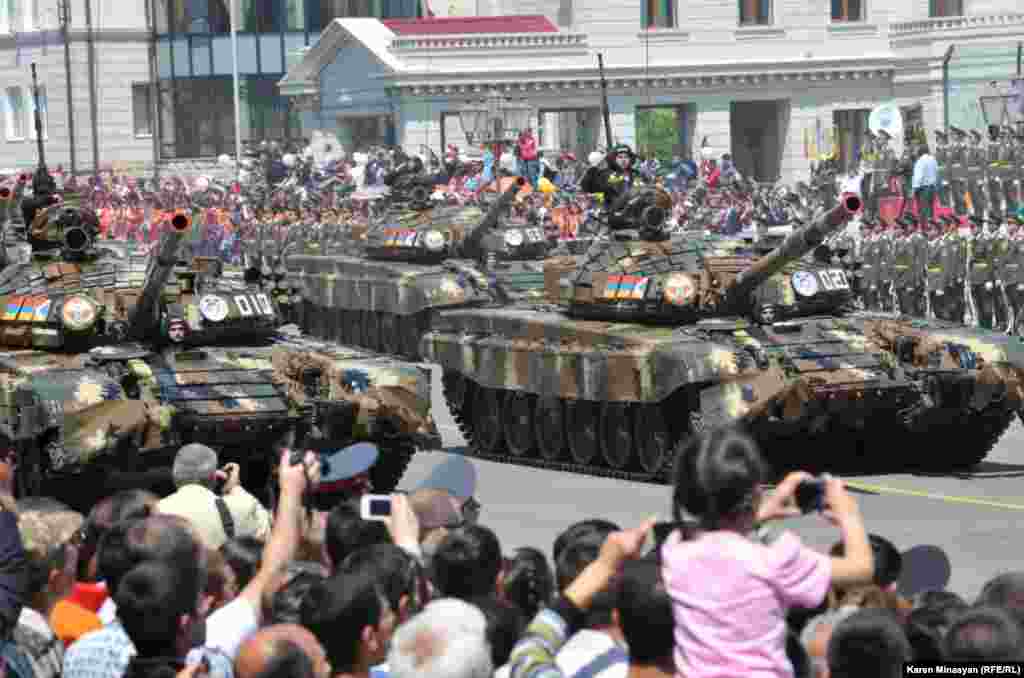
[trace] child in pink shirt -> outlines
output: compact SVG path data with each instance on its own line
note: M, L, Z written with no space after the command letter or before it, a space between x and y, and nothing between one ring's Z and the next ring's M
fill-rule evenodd
M693 438L682 451L676 473L673 506L675 522L695 521L698 529L686 539L678 529L662 547L663 577L674 606L677 672L686 678L789 678L794 672L785 652L786 612L791 607L814 608L823 602L831 583L870 583L873 572L873 556L856 502L839 480L829 478L825 486L825 514L842 531L846 556L830 558L803 545L797 536L787 531L774 535L760 527L767 521L801 514L792 503L799 484L812 478L806 473L789 474L770 496L763 496L761 486L767 477L765 465L754 441L737 433L726 431Z

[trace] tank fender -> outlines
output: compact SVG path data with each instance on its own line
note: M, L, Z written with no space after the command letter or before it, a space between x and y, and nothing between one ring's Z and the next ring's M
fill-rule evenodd
M680 389L693 384L716 383L740 377L754 379L766 370L746 352L724 343L669 337L663 340L596 346L578 338L566 336L555 341L556 328L531 327L532 337L509 338L498 333L484 332L482 323L479 334L463 334L449 324L448 330L427 332L421 341L421 354L425 361L440 364L444 370L461 374L483 386L572 399L621 402L661 402Z
M364 440L395 432L412 440L419 446L433 449L440 446L440 435L431 413L431 372L428 368L357 351L347 355L336 346L321 353L313 346L297 346L279 345L272 351L271 360L275 378L284 385L289 398L300 407L322 406L321 410L347 417L351 439Z

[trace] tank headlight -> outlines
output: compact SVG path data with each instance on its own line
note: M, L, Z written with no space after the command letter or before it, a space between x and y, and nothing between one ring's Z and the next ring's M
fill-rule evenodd
M517 247L523 244L524 238L522 231L518 230L511 230L506 232L504 236L505 242L509 247Z
M427 232L424 238L424 244L426 248L432 251L439 251L445 246L445 239L442 233L436 230L432 230Z
M97 320L97 309L94 303L86 297L80 296L71 296L65 300L62 310L62 317L63 325L71 331L80 332L90 329Z
M798 271L793 273L791 279L793 287L796 293L807 298L814 295L819 291L819 286L817 278L813 273L806 271Z

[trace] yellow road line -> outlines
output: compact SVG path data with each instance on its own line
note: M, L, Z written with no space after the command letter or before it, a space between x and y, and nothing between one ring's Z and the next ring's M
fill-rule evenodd
M852 489L883 494L909 496L936 500L949 503L975 505L1019 511L1024 511L1024 504L1013 504L972 497L952 496L928 492L878 485L861 483L854 481L844 481L847 486Z

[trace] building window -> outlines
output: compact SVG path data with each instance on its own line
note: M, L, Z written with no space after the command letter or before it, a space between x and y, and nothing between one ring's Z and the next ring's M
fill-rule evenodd
M286 30L299 32L306 30L306 4L305 0L286 0Z
M641 0L642 4L642 25L644 29L675 28L674 5L675 0Z
M39 99L42 137L45 141L48 137L48 121L47 108L48 110L46 89L44 85L39 85ZM25 107L28 112L27 122L30 138L37 139L35 127L35 99L30 90L28 96L28 105Z
M963 0L930 0L930 17L936 18L941 17L953 17L964 15L963 6Z
M831 16L833 22L849 22L862 21L865 19L864 12L863 0L831 0L831 4L832 12Z
M0 0L0 32L7 33L11 32L17 25L17 0Z
M21 87L9 87L6 91L6 132L7 140L11 141L24 139L26 135L25 124L26 120L24 100L24 95Z
M870 110L861 109L859 110L838 110L833 112L833 123L838 133L838 156L839 172L844 173L851 173L860 165L862 152L869 120Z
M772 21L772 0L739 0L739 9L740 25L771 25Z
M281 3L277 0L242 0L241 11L243 30L248 32L265 33L281 32L284 28Z
M170 0L169 5L169 22L174 33L224 34L230 32L230 10L226 0Z
M132 90L133 127L135 136L145 137L153 135L152 122L151 86L147 83L132 83Z

